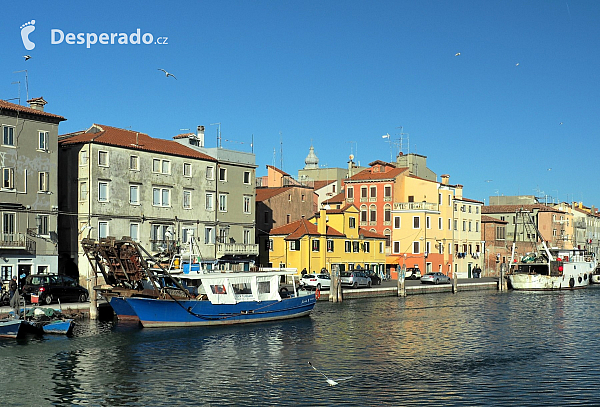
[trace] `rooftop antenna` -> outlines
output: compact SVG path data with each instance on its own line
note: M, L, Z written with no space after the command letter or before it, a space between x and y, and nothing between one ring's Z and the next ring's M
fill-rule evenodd
M350 153L356 157L357 153L357 142L355 141L348 141L345 143L349 143L351 148L351 149ZM353 142L355 146L354 151L353 149Z
M282 137L282 133L281 131L279 132L280 138L280 169L283 170L283 146Z
M11 84L18 84L18 97L16 98L7 99L7 101L14 100L18 100L18 103L20 106L21 102L21 94L20 81L14 81L16 82L11 82Z
M29 100L28 85L28 72L25 68L25 70L14 71L13 73L18 73L23 72L25 73L26 85L26 100Z
M399 132L400 138L399 153L402 152L403 146L403 142L404 136L407 136L407 154L410 154L410 150L409 133L404 133L403 130L403 126L400 126L396 128L399 128L400 130L400 134Z
M221 134L220 127L221 123L219 122L217 123L212 123L209 125L218 125L217 132L217 147L220 148L221 146Z

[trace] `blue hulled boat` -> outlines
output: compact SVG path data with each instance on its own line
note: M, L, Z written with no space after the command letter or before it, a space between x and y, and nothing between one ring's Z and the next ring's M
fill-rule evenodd
M236 324L287 319L309 315L315 305L315 293L296 289L293 283L291 292L285 287L280 288L281 277L294 274L294 270L272 270L270 271L222 273L189 273L181 277L187 280L194 280L198 282L199 293L197 297L185 299L170 296L168 291L160 298L125 297L124 299L133 310L144 327L171 327Z
M0 320L0 338L17 338L22 332L24 321L19 319L7 319L5 320Z

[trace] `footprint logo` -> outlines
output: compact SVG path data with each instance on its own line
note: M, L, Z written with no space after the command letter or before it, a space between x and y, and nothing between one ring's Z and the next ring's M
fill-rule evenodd
M20 27L22 40L23 42L24 47L28 50L33 50L35 47L35 43L31 42L29 38L29 34L31 34L35 29L35 20L31 20L31 21L24 24Z

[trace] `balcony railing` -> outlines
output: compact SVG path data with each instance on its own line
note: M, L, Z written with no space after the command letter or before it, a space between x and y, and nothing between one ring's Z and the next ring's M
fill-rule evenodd
M23 233L15 233L11 234L5 233L0 233L0 249L5 249L24 250L31 254L35 254L36 246L35 241L29 238Z
M422 210L437 211L438 209L438 204L433 203L421 202L404 202L400 203L393 203L393 211L424 211Z
M228 243L217 243L217 257L222 257L228 255L254 256L258 256L259 252L259 244Z

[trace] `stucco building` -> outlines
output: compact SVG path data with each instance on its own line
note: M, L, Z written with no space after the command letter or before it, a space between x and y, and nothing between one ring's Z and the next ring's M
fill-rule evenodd
M28 101L29 107L23 106L0 100L0 124L2 128L0 151L1 184L0 189L0 278L4 281L10 280L12 276L19 276L22 282L23 276L40 273L59 273L57 242L58 195L56 193L59 178L57 168L58 160L57 141L59 123L67 119L61 116L43 111L47 102L42 98L35 98Z

